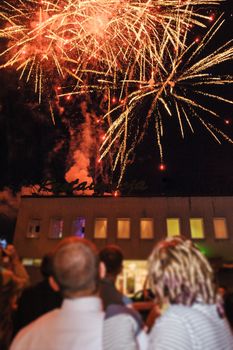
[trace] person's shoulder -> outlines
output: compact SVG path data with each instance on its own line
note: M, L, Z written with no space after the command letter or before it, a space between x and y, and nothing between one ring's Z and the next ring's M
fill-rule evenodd
M117 328L119 332L121 328L124 333L126 332L127 329L130 333L132 332L136 335L138 335L143 328L144 326L141 316L137 311L131 308L124 306L114 304L116 305L110 305L106 310L104 324L104 328L109 331L116 328Z
M168 307L165 311L156 321L154 328L160 331L165 330L168 332L170 327L171 332L175 331L175 333L183 333L182 329L189 329L192 333L192 329L193 330L199 331L202 326L212 328L217 325L221 325L222 319L217 315L216 305L210 305L202 304L198 305L194 304L190 306L179 304L173 304Z
M140 315L136 310L120 305L110 305L106 311L104 325L103 338L104 350L126 349L130 350L143 349L147 349L147 336L144 331L143 327L143 323Z
M167 313L166 314L167 317L171 317L173 316L183 320L184 323L186 319L200 320L203 319L221 320L217 312L217 308L216 304L211 304L199 303L197 302L192 305L189 306L180 304L171 305L168 309Z
M30 345L27 346L26 344L30 344L31 340L35 341L35 339L39 339L41 336L41 332L43 329L46 330L58 313L60 311L57 309L55 309L41 316L31 323L20 330L16 335L11 345L10 350L25 349L30 349Z
M176 304L169 306L163 310L162 311L161 315L157 318L155 323L153 327L152 328L152 333L156 332L157 333L173 333L183 333L183 329L186 328L187 325L193 317L195 313L195 310L192 310L192 308L188 306Z
M186 307L182 305L170 305L156 320L150 331L149 336L149 350L156 348L157 350L166 349L181 350L185 350L190 348L190 340L189 333L186 328L188 324L187 319L187 314L190 310L186 309Z
M171 304L167 309L164 314L164 318L177 317L185 318L187 316L197 314L199 313L199 311L195 309L194 305L190 306L181 304Z
M39 327L44 326L49 323L50 323L52 319L56 318L60 311L60 309L58 308L53 310L52 310L46 313L39 317L34 321L33 320L32 324L34 323L35 324L34 327Z
M129 316L131 317L141 326L143 322L142 323L142 319L140 315L137 311L132 308L122 305L112 304L107 307L105 315L105 319L108 319L117 316Z

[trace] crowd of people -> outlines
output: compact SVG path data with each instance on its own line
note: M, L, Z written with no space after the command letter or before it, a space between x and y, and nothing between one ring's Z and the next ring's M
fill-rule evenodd
M116 281L123 268L123 254L120 248L114 245L109 245L98 251L94 244L88 240L75 237L67 237L60 242L52 252L43 257L41 267L42 281L31 287L28 273L22 265L14 247L9 245L4 249L0 248L0 313L0 350L7 350L149 350L233 350L233 330L232 319L233 309L231 292L223 298L214 282L214 273L208 261L191 241L177 236L157 243L148 259L148 280L151 293L154 299L154 304L148 316L148 320L144 320L135 308L132 300L116 288Z

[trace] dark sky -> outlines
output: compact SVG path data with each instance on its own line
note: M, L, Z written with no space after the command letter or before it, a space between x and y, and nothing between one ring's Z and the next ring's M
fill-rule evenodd
M77 135L82 126L79 107L74 103L67 107L68 111L61 116L55 113L56 126L54 126L50 117L48 105L44 104L38 105L29 86L25 86L23 82L19 83L17 73L9 70L0 70L1 83L0 98L0 162L1 166L0 185L1 190L7 186L17 192L23 184L27 185L39 183L45 178L54 178L59 182L64 181L65 174L72 164L71 153L71 135L70 130L76 128ZM136 149L134 163L128 166L126 173L125 181L131 182L135 180L144 182L147 188L139 194L157 195L214 194L228 194L233 195L233 145L226 142L219 146L202 126L197 124L194 135L188 130L183 140L180 134L177 119L172 117L164 126L165 134L163 139L165 171L159 170L160 159L158 149L152 131L149 130L144 140ZM221 115L221 119L215 123L221 130L233 138L233 110L232 105L220 104L215 106ZM228 0L221 8L226 11L226 22L222 31L218 34L216 41L223 42L232 38L233 12L233 0ZM232 62L220 67L221 73L233 75ZM232 87L223 87L223 95L233 100ZM208 8L208 12L212 13L212 8ZM214 13L218 16L220 10Z

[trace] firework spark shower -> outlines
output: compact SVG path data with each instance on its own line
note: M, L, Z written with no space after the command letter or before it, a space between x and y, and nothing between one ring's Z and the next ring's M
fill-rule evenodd
M219 3L222 0L170 0L166 1L156 0L152 1L90 0L86 1L74 0L53 1L35 0L16 0L3 3L1 7L0 17L6 26L1 30L0 35L9 39L9 44L7 49L0 54L7 59L3 67L13 66L27 76L27 81L32 77L37 78L44 69L47 75L49 68L56 68L58 74L64 77L65 70L69 72L69 64L73 63L78 81L83 82L82 75L83 71L89 70L112 77L120 70L124 76L135 78L139 70L142 80L145 75L146 65L153 69L154 61L158 62L162 68L164 64L161 58L161 52L170 44L175 49L180 39L177 35L177 23L183 27L184 33L190 25L204 26L203 21L206 17L193 11L192 7Z
M130 0L126 1L116 0L64 0L60 1L30 0L9 0L0 5L0 14L1 22L0 37L7 39L5 49L0 53L1 61L1 68L14 68L19 74L19 78L33 85L41 103L43 96L53 96L50 92L59 81L59 96L78 96L98 91L107 105L107 111L104 118L108 127L101 150L101 159L110 152L117 152L114 157L113 169L120 167L119 183L124 175L126 166L135 147L143 138L151 119L154 119L155 136L162 161L163 157L162 143L164 115L177 115L182 137L184 136L184 123L193 131L192 118L197 118L218 141L218 134L231 141L231 140L211 123L199 116L198 112L205 112L217 118L216 113L199 101L199 97L203 95L211 99L231 103L233 102L205 90L202 86L220 85L232 83L232 77L213 77L209 70L218 64L231 60L233 56L232 42L229 42L203 57L203 52L223 24L221 17L207 33L199 44L191 42L190 37L193 27L205 28L211 17L203 12L204 7L219 5L223 0ZM146 102L149 107L141 116L137 111Z

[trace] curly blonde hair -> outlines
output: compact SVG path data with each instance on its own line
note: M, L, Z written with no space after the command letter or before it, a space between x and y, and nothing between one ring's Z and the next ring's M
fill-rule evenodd
M149 279L150 287L161 303L166 298L168 298L169 302L179 304L190 305L199 300L208 304L214 304L217 300L216 290L213 281L214 276L213 271L208 261L194 244L189 240L185 240L181 238L170 238L158 243L153 250L149 258Z

